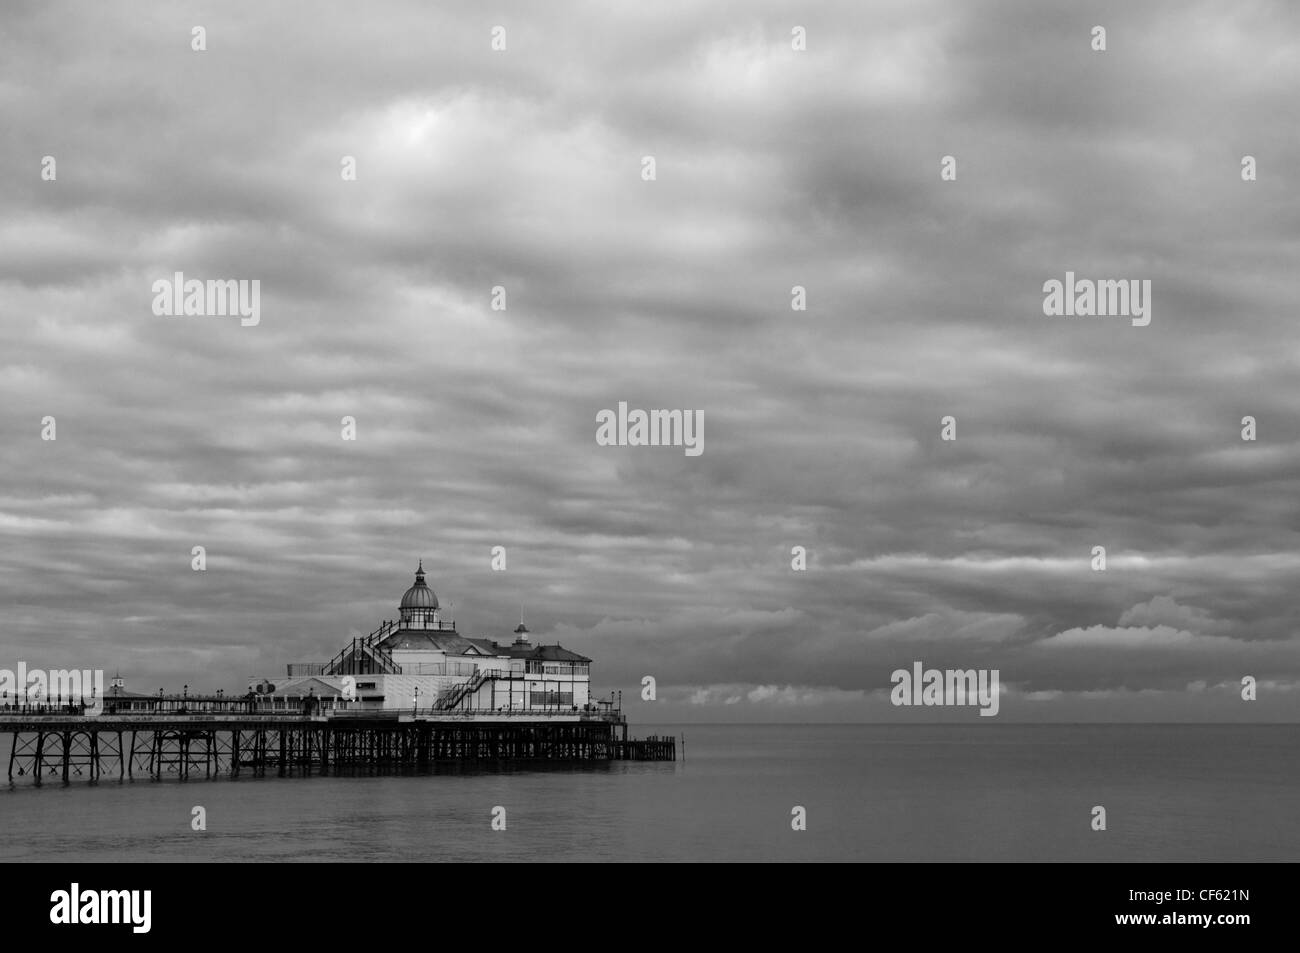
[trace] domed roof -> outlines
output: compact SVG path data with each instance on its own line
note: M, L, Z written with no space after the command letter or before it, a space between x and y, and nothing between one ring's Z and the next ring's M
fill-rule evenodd
M439 609L439 603L436 595L426 582L421 560L419 567L415 575L415 583L403 595L400 604L400 609Z

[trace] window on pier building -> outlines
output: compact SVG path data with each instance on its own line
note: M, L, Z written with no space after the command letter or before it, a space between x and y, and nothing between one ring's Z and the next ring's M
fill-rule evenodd
M527 661L526 672L530 674L561 675L566 676L587 674L588 665L564 662L545 662L538 660Z
M529 708L558 708L571 707L573 703L573 694L569 692L539 692L531 691L529 695Z

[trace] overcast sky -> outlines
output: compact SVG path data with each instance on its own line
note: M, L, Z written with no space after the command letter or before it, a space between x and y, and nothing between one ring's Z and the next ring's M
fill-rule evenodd
M132 690L236 689L295 660L322 660L394 614L419 557L466 635L505 639L523 611L535 637L592 655L594 691L636 693L644 674L658 678L659 702L633 706L636 720L915 720L931 713L889 706L890 671L912 665L998 668L1004 719L1292 720L1300 716L1298 270L1300 11L1288 4L904 3L396 3L9 4L0 29L0 531L0 666L120 668ZM1152 280L1152 320L1044 317L1042 284L1065 275ZM188 277L260 279L261 319L155 316L151 284L180 270ZM596 413L618 405L702 410L705 450L596 446ZM1259 679L1259 701L1240 701L1242 676ZM1256 156L1259 181L1242 182L1241 156ZM957 441L940 441L940 417L957 417ZM807 287L808 311L791 311L791 286ZM1241 417L1257 417L1259 440L1242 442ZM957 158L957 181L940 181L941 156ZM1092 25L1107 27L1107 52L1090 49ZM808 571L791 571L793 545L808 548ZM208 571L190 570L194 545L207 547ZM508 311L490 309L492 286L507 288ZM40 440L43 416L57 417L57 441ZM358 440L341 440L342 416L357 418ZM791 50L792 26L807 28L807 51ZM507 51L491 50L492 26L506 27ZM206 27L206 53L190 49L193 26ZM507 547L507 572L488 565L496 545ZM1107 571L1090 569L1095 545L1107 547ZM44 155L56 157L57 180L41 180ZM656 157L657 181L641 180L645 155Z

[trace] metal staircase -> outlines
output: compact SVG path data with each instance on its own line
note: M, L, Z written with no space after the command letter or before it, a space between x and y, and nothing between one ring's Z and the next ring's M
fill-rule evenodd
M467 697L472 695L496 673L486 670L478 669L470 679L453 687L439 696L434 705L435 709L445 710L455 708Z
M398 622L391 621L385 623L367 636L359 639L355 638L327 663L324 671L324 675L401 674L401 667L379 643L386 637L398 628Z

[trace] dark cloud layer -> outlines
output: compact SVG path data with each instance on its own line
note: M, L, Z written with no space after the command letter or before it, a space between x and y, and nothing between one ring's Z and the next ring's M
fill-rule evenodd
M1294 317L1300 153L1290 119L1300 79L1298 12L1282 4L813 4L532 5L498 7L253 3L20 5L0 35L0 399L3 646L16 663L121 667L132 687L235 686L295 659L327 658L340 641L390 616L418 556L471 635L504 636L524 603L530 629L595 656L597 682L629 693L653 673L663 700L640 717L899 718L884 696L894 667L977 665L1001 669L1004 718L1294 719L1300 711L1296 600L1300 402ZM1041 284L1070 270L1083 277L1150 278L1153 323L1043 317ZM151 284L173 274L261 279L262 322L153 316ZM632 406L701 409L705 453L596 446L595 413L622 400ZM1237 700L1243 674L1261 681L1254 707ZM1108 27L1108 52L1088 49L1092 24ZM957 156L958 181L939 181L939 158ZM790 571L791 546L809 548L809 571ZM1240 181L1243 154L1258 158L1259 182ZM958 441L938 440L943 415L958 417ZM189 571L193 545L208 549L208 572ZM1092 546L1107 546L1108 572L1090 571ZM808 27L808 52L789 49L794 24ZM794 284L808 288L808 312L789 310ZM508 572L489 571L494 545L508 548ZM507 52L489 49L492 25L507 26ZM1240 440L1243 415L1259 419L1259 441ZM41 156L57 157L57 182L40 181ZM58 418L58 441L40 441L42 416ZM341 416L358 419L359 440L340 440ZM493 285L508 288L508 311L488 307ZM342 156L356 156L358 181L340 180ZM209 50L190 51L190 28L202 24ZM657 157L658 181L640 181L645 154Z

